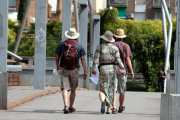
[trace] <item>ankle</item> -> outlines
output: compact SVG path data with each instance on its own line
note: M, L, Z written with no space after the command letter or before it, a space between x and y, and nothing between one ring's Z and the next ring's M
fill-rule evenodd
M63 107L66 109L68 109L68 106Z

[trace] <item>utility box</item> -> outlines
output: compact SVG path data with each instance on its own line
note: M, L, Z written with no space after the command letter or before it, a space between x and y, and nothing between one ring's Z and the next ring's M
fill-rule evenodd
M127 18L129 19L133 19L134 18L134 14L133 13L129 13L128 15L127 13Z

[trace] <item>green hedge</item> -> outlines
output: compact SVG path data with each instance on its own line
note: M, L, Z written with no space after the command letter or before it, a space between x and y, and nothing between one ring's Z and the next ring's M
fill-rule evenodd
M140 21L128 20L120 19L117 17L118 13L117 9L115 8L111 11L108 10L110 9L105 9L101 11L100 10L101 20L101 34L102 34L107 30L111 30L114 34L118 28L123 28L127 37L124 41L125 42L130 45L132 53L132 59L136 59L138 61L142 64L142 68L140 70L143 74L145 78L145 81L147 88L148 91L155 91L157 88L155 84L156 82L157 73L159 68L164 68L165 56L165 49L163 36L163 32L162 21L160 20L152 20ZM174 65L174 44L176 37L176 19L172 19L173 25L173 31L171 49L171 69L173 69Z

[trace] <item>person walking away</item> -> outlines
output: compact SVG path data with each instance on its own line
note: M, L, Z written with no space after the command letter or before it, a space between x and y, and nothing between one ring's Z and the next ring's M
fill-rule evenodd
M157 75L156 83L156 87L158 82L158 92L161 92L161 89L163 93L164 91L164 81L167 76L165 73L165 72L162 71L162 69L159 69L159 71Z
M119 51L117 47L111 44L111 43L115 41L113 38L113 33L109 31L107 31L103 34L105 35L99 36L104 40L104 44L99 45L96 49L95 55L94 58L92 70L94 71L92 73L96 75L95 69L97 69L99 68L100 73L99 77L100 89L99 95L101 103L101 113L104 114L105 112L105 104L107 107L108 105L106 114L110 114L110 106L113 106L112 113L116 115L117 111L114 105L115 94L116 94L117 89L117 85L116 68L115 63L117 62L118 65L122 74L126 72L124 68L124 66L120 58L120 56ZM99 63L99 67L98 65Z
M81 59L82 64L84 71L84 79L85 81L87 77L86 68L86 64L84 56L86 55L85 51L80 43L79 43L75 40L79 37L79 33L77 33L75 28L71 28L70 30L65 32L65 35L68 39L63 42L60 43L55 52L57 54L56 59L56 61L57 71L60 72L61 82L61 86L62 94L64 102L65 107L64 108L64 114L68 114L69 112L71 113L75 111L75 107L74 109L73 106L76 94L76 89L78 85L79 67L79 59ZM68 91L71 91L70 98L70 105L68 109ZM59 64L59 60L60 62L60 67Z
M125 106L123 106L124 101L125 97L125 92L127 87L126 86L128 72L127 70L127 66L128 65L129 68L131 72L131 79L135 78L134 77L134 73L132 67L130 56L131 56L131 50L128 44L127 44L123 42L123 38L127 37L126 36L124 33L124 29L117 29L116 34L113 36L116 37L116 42L112 43L114 45L118 47L120 53L120 57L123 63L124 67L126 71L126 75L124 76L120 73L119 68L118 64L117 66L116 64L116 70L118 81L118 90L120 95L119 96L119 108L118 112L121 113L122 113L124 109L125 111ZM128 64L126 65L126 62Z

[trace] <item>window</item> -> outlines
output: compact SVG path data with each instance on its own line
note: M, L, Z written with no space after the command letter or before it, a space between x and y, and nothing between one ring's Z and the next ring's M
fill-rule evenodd
M9 0L9 7L16 7L16 0Z
M125 7L120 7L116 8L118 9L118 15L119 13L118 17L122 19L126 19L126 14L127 8Z
M113 5L114 4L118 4L127 5L128 0L110 0L110 4Z
M135 0L135 4L146 4L146 0Z
M153 0L154 4L154 6L161 6L162 4L161 5L161 0ZM170 0L165 0L168 6L170 6Z

